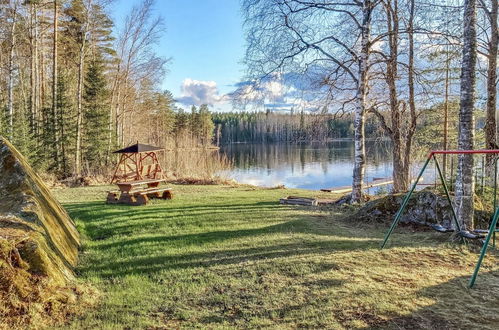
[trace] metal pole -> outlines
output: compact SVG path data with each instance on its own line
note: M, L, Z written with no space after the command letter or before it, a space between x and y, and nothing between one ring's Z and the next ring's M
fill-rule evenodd
M476 167L474 167L474 177L475 183L478 183L478 172Z
M382 250L385 246L390 236L395 228L398 224L400 220L402 213L406 207L408 202L414 191L428 164L432 157L433 153L431 153L424 164L416 180L412 186L411 189L406 195L404 199L400 208L396 214L394 219L388 231L385 235L384 240L381 246Z
M451 208L453 217L457 230L460 231L460 227L454 207L451 199L449 193L446 183L441 171L438 160L437 159L433 153L433 158L443 186L447 199Z
M476 279L482 262L487 251L488 246L489 242L495 231L496 226L499 215L499 209L498 207L495 211L494 216L490 225L488 234L482 247L480 255L473 274L469 282L469 287L472 288L474 284Z
M494 205L494 209L496 209L497 205L497 180L498 166L498 162L499 158L498 156L495 160L495 164L494 181Z
M485 157L482 157L482 161L481 178L481 194L483 197L484 192L485 178Z
M494 182L494 211L497 207L497 181L498 167L498 163L499 157L496 157L495 161ZM494 227L493 244L494 249L496 245L496 234L495 229Z
M451 189L454 189L453 181L454 169L454 157L451 157L451 166L450 181L450 185Z

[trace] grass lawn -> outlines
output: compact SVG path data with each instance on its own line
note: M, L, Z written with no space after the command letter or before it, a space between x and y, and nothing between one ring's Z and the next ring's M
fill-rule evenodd
M341 213L278 204L278 198L288 195L314 196L318 193L294 190L270 190L247 187L213 186L174 186L175 200L157 201L142 207L104 204L105 192L109 187L102 186L56 190L56 195L77 222L84 244L78 271L81 281L91 284L101 292L98 306L73 320L66 327L78 329L145 328L297 328L466 328L497 329L499 325L499 266L493 256L487 256L474 290L468 290L467 284L478 255L458 245L447 243L447 235L430 232L414 232L408 228L398 228L390 243L390 248L380 252L379 244L387 227L345 222Z

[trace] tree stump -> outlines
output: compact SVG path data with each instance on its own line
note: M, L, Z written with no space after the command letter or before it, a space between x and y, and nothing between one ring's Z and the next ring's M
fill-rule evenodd
M173 192L169 190L165 190L167 191L164 191L162 195L162 199L169 200L173 198Z

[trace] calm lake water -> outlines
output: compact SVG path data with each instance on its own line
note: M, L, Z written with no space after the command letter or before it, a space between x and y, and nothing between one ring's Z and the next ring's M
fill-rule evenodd
M234 168L225 175L239 182L259 186L269 187L283 185L289 188L298 188L316 190L323 188L339 187L351 185L353 165L354 146L353 141L342 141L323 144L234 144L223 146L220 151L224 153L233 161ZM379 142L368 142L366 146L367 155L366 180L370 181L374 178L392 177L392 167L389 143Z

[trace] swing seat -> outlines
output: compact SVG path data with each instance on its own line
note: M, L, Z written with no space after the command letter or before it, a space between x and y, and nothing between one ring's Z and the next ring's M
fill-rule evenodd
M464 238L471 239L482 239L486 237L486 236L480 233L468 231L467 230L463 230L458 232L458 235Z
M441 233L455 232L454 231L454 229L442 226L443 225L437 224L432 224L431 227L435 230Z
M473 230L473 232L483 234L488 234L489 232L489 230L487 229L477 229ZM495 228L497 229L493 232L499 232L499 228Z

